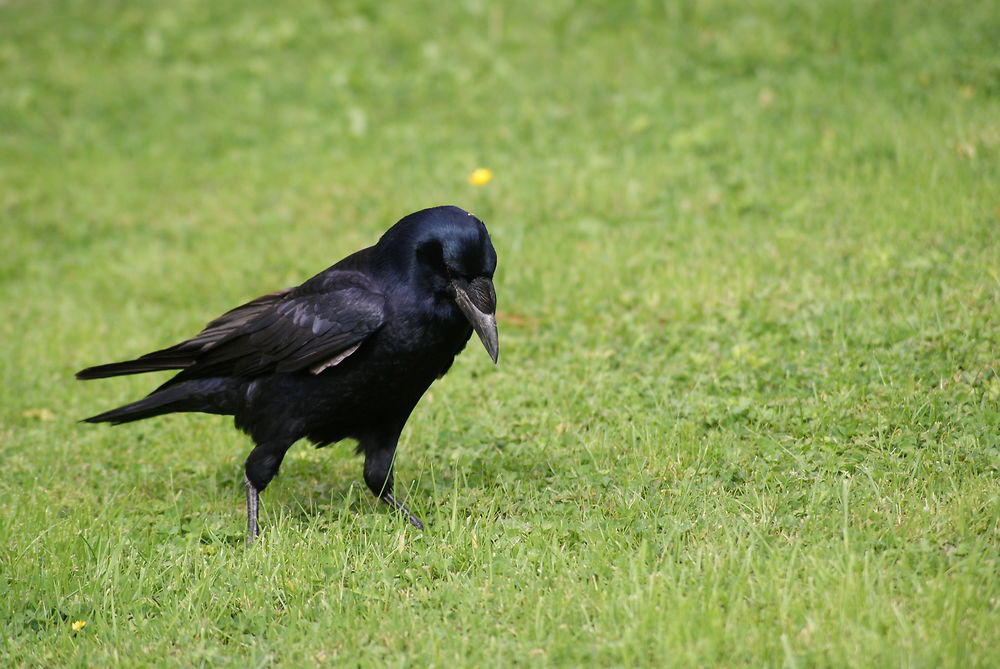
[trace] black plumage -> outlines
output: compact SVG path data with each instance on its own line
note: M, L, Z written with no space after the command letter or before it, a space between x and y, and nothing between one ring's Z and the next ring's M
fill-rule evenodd
M374 246L356 252L297 287L267 294L232 310L210 322L201 333L179 344L127 361L87 368L76 374L80 380L164 370L181 370L145 398L84 420L91 422L123 423L173 412L200 412L234 415L236 426L251 436L255 446L246 460L244 478L247 491L248 544L256 537L258 496L275 475L289 446L304 437L321 446L347 438L358 440L358 452L364 454L364 480L373 493L421 528L423 524L393 496L392 465L398 438L414 406L433 381L447 372L475 329L495 363L498 351L493 278L497 257L483 222L458 207L437 207L410 214L391 227Z

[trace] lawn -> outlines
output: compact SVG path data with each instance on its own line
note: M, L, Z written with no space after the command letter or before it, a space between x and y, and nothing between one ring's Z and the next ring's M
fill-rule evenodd
M15 0L0 4L0 639L3 666L801 666L996 667L1000 662L1000 6L997 1L635 2L253 2ZM397 457L397 486L428 529L420 533L371 499L350 444L294 447L262 500L262 541L245 550L241 467L250 443L222 416L174 415L115 428L76 421L152 390L164 376L79 383L73 371L172 344L232 305L301 281L366 244L408 211L449 202L472 210L488 224L499 256L500 366L474 342L423 399L407 426ZM466 180L476 167L494 171L485 186Z

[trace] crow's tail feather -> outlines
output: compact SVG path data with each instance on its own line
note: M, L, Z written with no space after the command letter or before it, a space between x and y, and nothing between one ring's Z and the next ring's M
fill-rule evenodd
M88 367L76 373L76 379L87 380L158 371L183 369L192 365L194 360L190 351L177 350L177 346L144 355L136 359Z
M99 414L83 419L83 422L95 423L108 422L116 425L174 412L200 412L222 414L233 414L233 396L228 379L210 378L189 381L157 390L145 398Z

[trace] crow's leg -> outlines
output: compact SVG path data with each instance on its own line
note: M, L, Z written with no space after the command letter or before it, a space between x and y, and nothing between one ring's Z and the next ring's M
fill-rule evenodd
M422 530L424 529L422 522L411 512L390 493L382 493L381 499L399 512L416 528Z
M260 494L277 473L288 445L259 444L251 452L246 461L244 475L244 481L246 488L247 526L247 546L252 545L259 532L257 520Z
M393 496L393 481L392 466L395 449L395 443L391 447L366 450L364 468L364 479L372 493L404 516L416 528L423 529L423 523L400 502Z
M247 529L247 536L246 540L247 546L251 546L259 532L257 519L259 499L259 489L253 484L245 473L243 478L246 489Z

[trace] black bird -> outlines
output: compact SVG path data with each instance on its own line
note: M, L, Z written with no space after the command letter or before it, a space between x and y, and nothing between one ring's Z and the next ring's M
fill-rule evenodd
M305 437L320 447L349 437L358 440L357 453L364 453L363 478L372 492L422 530L422 523L394 496L392 467L398 438L414 406L435 379L444 375L475 330L495 364L499 355L493 279L497 257L484 223L463 209L449 206L426 209L406 216L390 228L374 246L355 252L299 286L265 295L218 316L193 338L132 360L86 368L75 375L81 380L166 370L181 370L145 398L84 420L119 424L173 412L202 412L235 416L235 426L249 435L255 444L245 463L248 545L257 535L258 497L277 472L289 446Z

